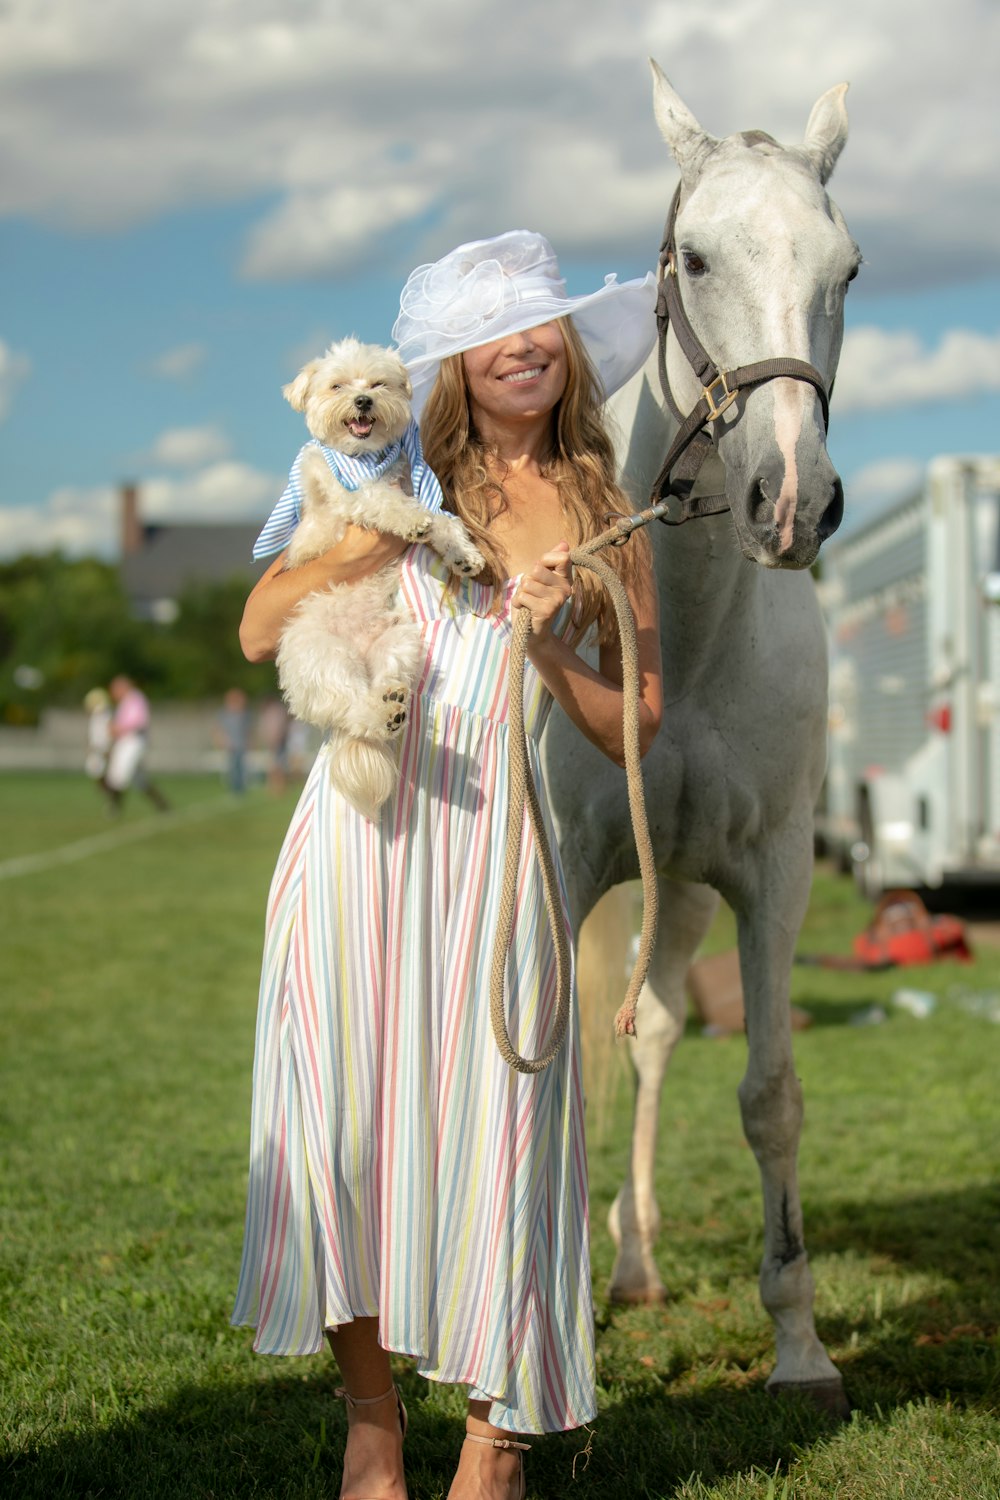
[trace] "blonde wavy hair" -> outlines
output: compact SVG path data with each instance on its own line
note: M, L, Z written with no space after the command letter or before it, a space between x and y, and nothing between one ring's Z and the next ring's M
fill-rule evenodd
M596 373L571 318L558 320L566 348L568 372L565 391L553 415L550 452L542 463L542 475L557 487L572 548L608 529L610 512L631 514L632 506L617 482L613 447L601 414L603 395ZM497 453L482 440L472 423L462 354L444 359L420 420L424 457L441 482L446 507L460 517L487 563L478 580L494 587L493 610L499 610L506 571L490 530L490 521L508 507ZM598 578L587 569L574 570L575 619L581 631L596 623L598 640L603 643L617 639L615 610ZM631 595L649 564L652 549L644 531L639 531L624 546L605 548L601 555L621 579Z

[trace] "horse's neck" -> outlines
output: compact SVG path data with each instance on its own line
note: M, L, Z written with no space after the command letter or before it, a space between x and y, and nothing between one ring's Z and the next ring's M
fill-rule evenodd
M731 516L727 512L667 528L657 525L658 534L654 538L663 653L672 682L696 676L718 662L720 654L729 655L748 633L760 581L757 570L743 558L736 543Z
M677 528L653 522L664 656L675 662L682 659L695 673L722 641L738 640L742 619L752 610L759 581L756 568L742 557L736 541L731 515L727 513L688 522ZM677 425L660 400L655 351L644 369L612 403L612 421L617 429L622 483L637 509L645 508ZM724 490L724 467L714 452L697 480L696 493L711 493ZM674 654L681 647L683 658Z

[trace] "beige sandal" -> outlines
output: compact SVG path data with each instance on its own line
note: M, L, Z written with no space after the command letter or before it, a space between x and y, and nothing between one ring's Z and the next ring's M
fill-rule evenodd
M339 1398L343 1399L351 1410L361 1407L372 1406L382 1403L391 1397L395 1397L400 1428L401 1441L405 1438L407 1423L407 1415L406 1408L394 1383L388 1391L378 1396L370 1398L354 1398L344 1387L336 1388L334 1394Z
M518 1500L525 1500L526 1490L526 1483L523 1453L529 1451L532 1445L506 1438L480 1436L472 1433L466 1433L465 1441L471 1441L503 1450L517 1450L519 1466L519 1483Z
M387 1391L378 1396L370 1398L355 1398L343 1387L335 1388L334 1396L344 1400L350 1409L376 1405L386 1401L391 1397L395 1397L400 1426L401 1438L405 1438L407 1423L407 1412L404 1404L394 1383Z

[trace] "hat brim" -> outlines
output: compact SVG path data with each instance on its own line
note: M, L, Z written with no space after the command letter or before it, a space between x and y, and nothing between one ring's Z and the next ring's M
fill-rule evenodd
M450 353L460 353L489 344L502 337L566 317L571 317L596 371L605 400L618 390L643 366L655 343L657 334L655 314L657 292L656 279L651 271L645 278L620 283L610 278L597 292L576 297L535 296L505 310L469 341L459 341ZM418 419L437 376L443 356L423 356L406 365L413 389L412 408Z

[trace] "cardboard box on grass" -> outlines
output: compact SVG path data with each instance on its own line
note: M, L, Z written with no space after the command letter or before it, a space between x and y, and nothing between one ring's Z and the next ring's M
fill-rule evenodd
M716 1036L736 1034L745 1031L745 1014L738 953L735 949L696 960L688 971L687 986L694 1010L705 1034ZM792 1030L800 1030L809 1026L812 1019L807 1012L793 1005L791 1009Z

